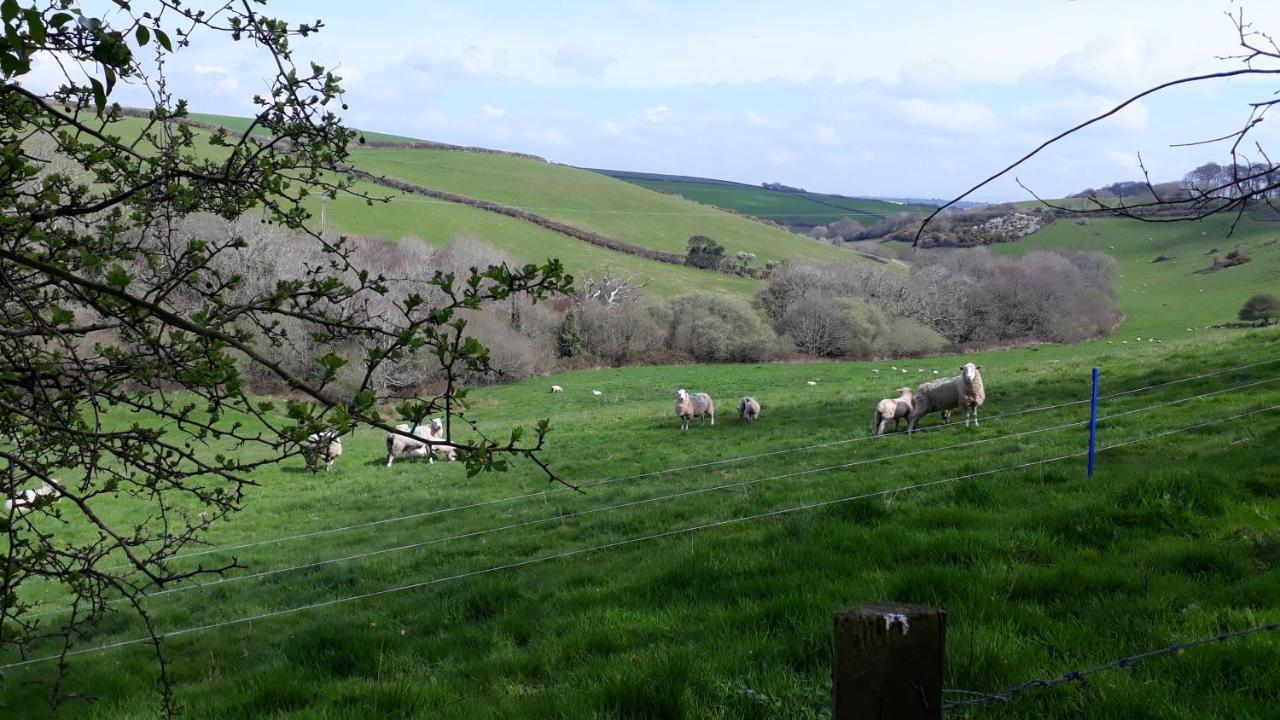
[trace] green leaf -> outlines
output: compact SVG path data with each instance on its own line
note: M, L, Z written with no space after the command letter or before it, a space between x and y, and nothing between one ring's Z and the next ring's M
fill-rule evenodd
M135 39L139 47L147 45L150 39L150 32L146 26L139 25L135 32Z
M101 82L95 78L90 78L96 111L100 117L104 112L106 105L106 92Z
M166 33L157 28L155 32L156 39L163 48L168 52L172 52L173 50L170 40Z
M17 0L3 0L0 4L0 17L7 23L11 23L17 16L20 9Z
M46 40L46 31L42 16L38 11L33 8L24 11L28 29L32 42L38 45L44 44Z
M49 20L48 25L55 28L60 28L67 23L73 20L74 16L68 13L61 12L53 15Z
M131 279L129 275L121 265L116 264L107 272L105 278L108 284L114 287L120 288L124 288L130 283Z

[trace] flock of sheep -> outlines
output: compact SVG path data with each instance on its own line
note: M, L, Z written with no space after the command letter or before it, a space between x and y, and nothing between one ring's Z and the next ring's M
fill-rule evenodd
M908 435L914 431L922 418L931 413L939 413L943 423L949 422L952 411L962 408L966 411L965 424L978 425L978 408L985 402L985 391L979 365L968 363L960 366L961 374L957 377L937 379L920 384L917 388L903 387L898 389L899 397L880 400L874 409L873 433L880 436L886 432L889 421L893 421L896 431L902 419L906 418ZM402 424L397 426L398 433L386 433L386 466L390 468L397 457L426 458L432 463L436 454L456 460L456 449L447 444L441 418L435 418L425 425ZM688 430L691 420L698 417L715 425L714 401L709 394L677 389L674 410L683 430ZM326 470L331 468L335 459L342 454L341 440L335 433L314 433L303 443L302 452L308 468L315 472L323 461ZM761 403L753 397L743 396L738 405L738 415L743 422L752 423L761 417ZM563 393L560 385L551 385L550 393ZM602 395L600 390L592 390L593 395Z
M977 409L985 402L985 391L979 365L968 363L960 366L961 374L956 377L932 380L919 385L914 391L909 387L898 388L899 397L880 400L876 405L873 423L873 433L880 436L886 432L888 421L893 420L896 431L902 418L908 419L908 433L913 432L921 418L933 412L939 412L943 423L949 422L952 411L963 407L966 412L965 424L978 425ZM680 420L682 430L687 430L691 419L697 417L709 419L714 426L714 402L707 393L692 393L682 388L676 391L675 414ZM741 399L738 409L739 417L745 422L754 422L760 417L761 407L757 399L747 396ZM562 389L553 385L552 392L558 392ZM807 385L815 385L815 381L808 381Z

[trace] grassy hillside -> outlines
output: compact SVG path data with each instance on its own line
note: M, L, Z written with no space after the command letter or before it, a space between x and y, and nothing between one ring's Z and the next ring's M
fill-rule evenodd
M1280 225L1243 221L1229 238L1231 218L1215 217L1196 223L1148 223L1117 219L1090 219L1083 224L1062 220L1035 234L1011 244L992 246L996 252L1018 254L1038 249L1063 248L1104 252L1118 260L1121 274L1114 280L1121 305L1127 316L1115 342L1133 343L1136 336L1171 339L1203 332L1206 325L1236 321L1236 313L1250 294L1280 287ZM1254 258L1247 264L1210 273L1196 273L1235 248ZM1170 259L1156 262L1162 256Z
M191 119L203 122L224 126L232 130L243 132L249 126L250 118L206 113L190 113ZM405 136L384 133L360 131L360 135L368 141L375 142L416 142L417 139Z
M655 193L636 186L579 169L507 156L445 151L375 148L355 150L352 160L359 168L414 183L515 206L620 240L650 248L684 254L690 235L709 235L725 246L730 254L741 251L757 254L759 263L793 257L815 262L860 261L852 253L686 200Z
M328 228L348 234L420 239L438 247L462 237L477 239L502 250L521 262L541 262L553 257L559 258L570 273L580 277L592 272L597 278L610 273L645 283L647 293L665 297L697 290L746 295L754 294L763 284L758 281L663 263L598 247L525 222L454 203L400 193L368 184L359 184L354 188L377 197L392 197L392 203L370 205L359 197L345 196L324 202L324 214ZM309 204L316 217L320 215L319 200Z
M907 205L880 200L808 192L798 193L775 191L758 186L707 179L644 173L592 170L650 189L678 195L702 203L773 221L801 231L820 225L826 225L845 217L853 217L867 225L890 215L931 210L923 206Z
M418 514L412 518L235 550L252 572L282 570L277 574L173 593L147 602L165 632L424 583L420 587L174 637L166 641L186 718L514 718L541 717L822 718L828 704L831 613L857 603L883 599L938 605L950 613L946 687L994 690L1186 639L1274 620L1280 565L1273 519L1280 511L1280 424L1276 410L1236 417L1280 404L1280 332L1272 330L1220 340L1192 339L1119 351L1101 344L966 356L983 364L989 392L982 425L868 439L871 405L895 384L889 363L641 368L574 372L474 393L477 408L490 429L550 416L554 428L548 458L567 479L589 485L583 495L552 489L529 468L466 480L458 465L402 462L384 470L378 433L358 430L332 473L314 477L290 466L260 473L244 513L213 534L215 545L243 544ZM1280 662L1280 643L1262 637L1193 651L1091 679L1088 694L1069 687L1030 696L1006 708L950 713L949 718L1264 718L1280 699L1271 675ZM97 702L66 704L56 718L148 717L156 703L148 649L130 646L74 657L68 692L91 692ZM1101 444L1136 443L1100 453L1098 476L1087 480L1079 457L988 474L992 470L1080 453L1085 441L1082 405L1007 415L1086 398L1089 367L1100 366L1108 392L1145 387L1232 366L1272 363L1104 400ZM5 671L5 718L50 717L41 688L26 681L49 677L47 663ZM721 403L718 423L680 433L671 414L671 392L678 385L708 391ZM136 638L138 625L123 614L100 625L81 647ZM746 427L731 417L733 399L749 391L764 403L762 422ZM910 362L911 379L954 367L962 357ZM782 450L792 452L655 475L637 473ZM869 494L866 498L806 509L805 505ZM719 524L777 510L777 516Z

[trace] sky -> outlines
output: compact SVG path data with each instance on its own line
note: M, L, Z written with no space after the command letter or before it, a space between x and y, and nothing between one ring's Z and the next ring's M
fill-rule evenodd
M597 0L592 2L458 2L271 0L264 12L296 22L324 19L322 32L297 44L299 59L313 58L342 75L350 126L444 142L529 152L571 165L785 184L847 195L952 198L1055 134L1157 83L1190 74L1237 69L1238 37L1227 13L1240 12L1259 29L1280 33L1280 3L1213 0L1015 0L879 2ZM1061 143L1015 172L1021 181L1042 196L1058 196L1119 180L1140 179L1139 154L1155 181L1174 179L1198 164L1226 159L1225 146L1169 147L1236 131L1249 115L1248 103L1270 99L1276 88L1261 79L1210 81L1160 93ZM198 36L170 62L171 88L197 111L242 115L251 113L250 97L264 87L265 59L246 44ZM972 199L992 201L1029 198L1011 177L979 191ZM1266 141L1272 128L1264 121L1256 135Z

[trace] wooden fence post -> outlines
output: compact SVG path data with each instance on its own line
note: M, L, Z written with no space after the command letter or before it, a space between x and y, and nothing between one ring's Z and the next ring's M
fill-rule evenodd
M925 606L890 603L874 603L839 612L835 616L834 656L832 696L832 720L940 720L942 716L941 698L944 660L946 612Z

